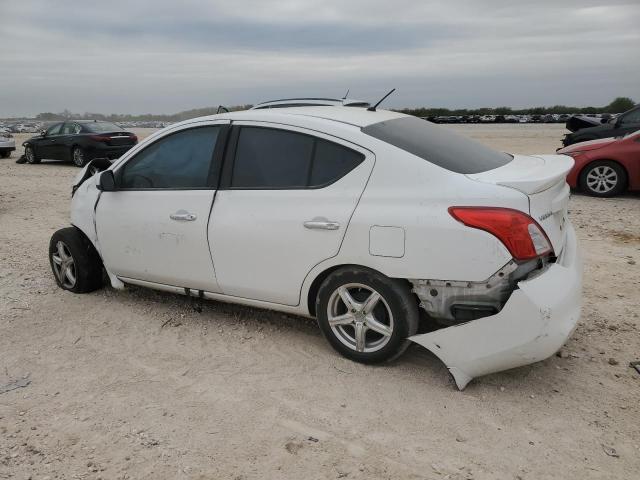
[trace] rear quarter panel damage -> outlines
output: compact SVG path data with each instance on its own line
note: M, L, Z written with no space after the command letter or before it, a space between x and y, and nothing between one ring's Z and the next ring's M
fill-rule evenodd
M409 339L428 349L442 360L453 376L458 387L462 390L475 377L533 363L549 357L559 350L574 330L580 316L582 297L582 260L573 227L569 224L567 242L560 258L542 273L520 282L502 310L498 314L428 333L414 336Z

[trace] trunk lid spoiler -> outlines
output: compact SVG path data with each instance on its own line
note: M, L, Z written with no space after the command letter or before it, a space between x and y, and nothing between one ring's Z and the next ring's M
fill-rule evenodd
M476 174L470 174L466 176L477 181L504 186L516 189L528 195L541 192L564 180L574 164L573 158L563 155L538 155L534 156L514 155L513 160L505 165L496 169Z

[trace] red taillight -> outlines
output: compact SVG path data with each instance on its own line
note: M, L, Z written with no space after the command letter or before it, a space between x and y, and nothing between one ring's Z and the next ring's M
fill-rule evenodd
M451 207L447 210L454 218L467 226L487 231L499 239L507 248L515 260L529 260L546 254L552 251L552 247L548 238L537 222L528 215L520 211L507 208L491 207Z
M112 139L108 136L100 135L90 135L90 138L95 141L102 142L108 142Z

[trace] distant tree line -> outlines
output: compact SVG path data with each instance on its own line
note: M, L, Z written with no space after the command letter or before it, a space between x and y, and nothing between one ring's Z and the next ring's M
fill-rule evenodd
M401 109L400 112L421 117L437 116L490 115L537 115L570 113L571 114L621 113L634 107L634 102L631 98L625 97L618 97L608 105L603 107L574 107L562 105L526 108L522 109L513 109L510 107L498 107L494 108L486 107L474 109L455 109L426 107Z
M68 119L91 119L104 120L114 122L156 121L165 122L176 122L198 117L216 114L220 107L207 107L203 108L193 109L173 114L141 114L137 115L125 114L106 114L87 112L83 114L73 113L65 109L64 111L59 113L45 112L37 115L36 119L42 121L56 121ZM245 110L252 107L252 105L241 105L237 106L227 107L230 111Z
M574 107L561 105L515 109L506 106L491 108L487 107L474 109L455 109L428 107L408 108L397 110L403 113L423 117L433 116L462 115L538 115L557 113L588 114L597 113L620 113L630 109L634 106L634 101L627 97L618 97L607 106L599 107ZM87 112L83 114L72 113L66 109L62 112L58 113L47 112L38 114L35 119L42 121L54 121L68 119L94 119L118 122L152 121L175 122L197 117L215 114L219 107L207 107L188 110L173 114L142 114L138 115L122 114L104 114ZM249 109L253 105L241 105L228 108L232 111Z

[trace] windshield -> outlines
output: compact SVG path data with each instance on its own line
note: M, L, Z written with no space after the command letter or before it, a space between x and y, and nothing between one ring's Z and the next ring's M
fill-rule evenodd
M510 162L513 157L508 154L496 151L468 138L458 134L447 128L437 126L427 121L411 116L407 116L373 124L362 128L363 133L388 143L441 167L456 173L467 174L479 173L500 167Z
M123 129L115 124L108 122L92 122L84 124L85 128L91 132L96 133L101 133L122 131Z

